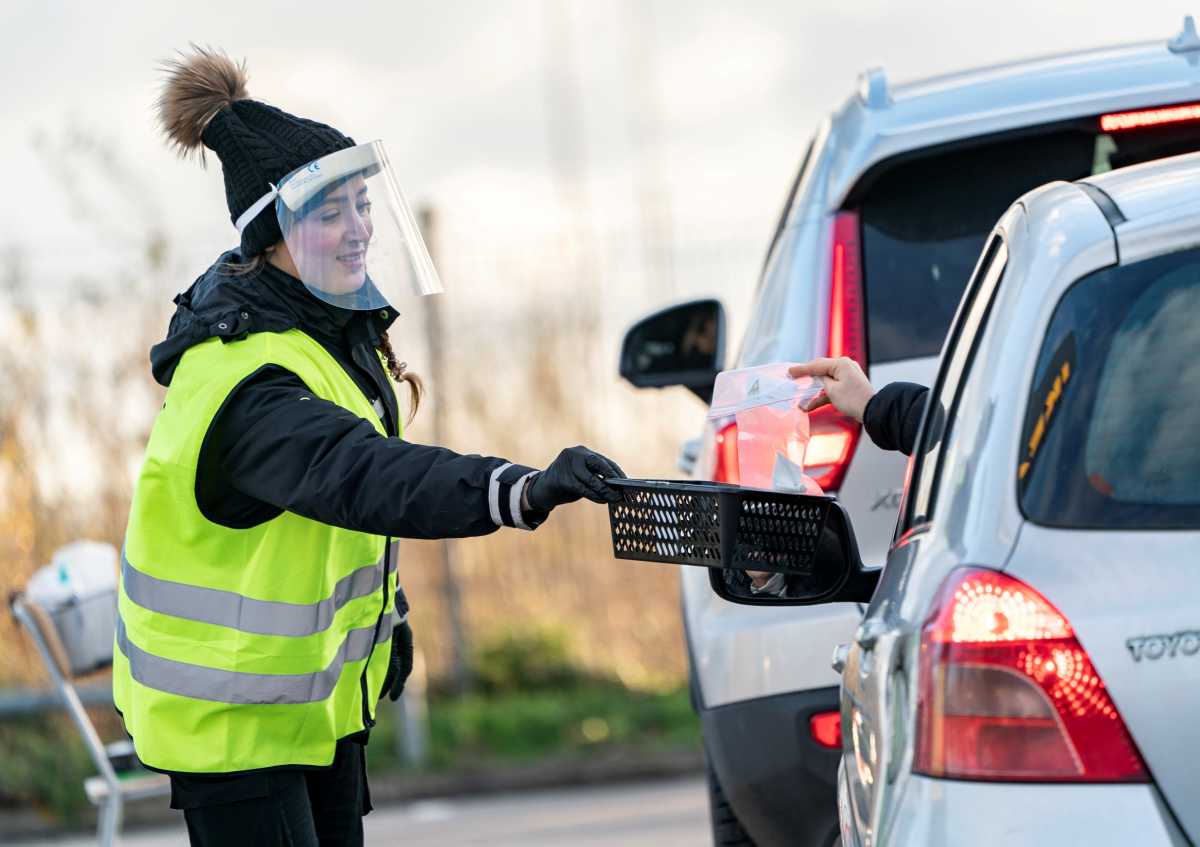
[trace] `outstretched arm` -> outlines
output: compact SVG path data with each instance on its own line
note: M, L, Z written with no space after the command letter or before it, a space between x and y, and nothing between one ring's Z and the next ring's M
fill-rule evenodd
M503 525L535 529L555 506L585 497L599 501L617 494L600 480L623 474L613 465L585 448L574 448L543 472L498 458L459 454L451 450L381 436L370 422L341 407L315 396L297 375L278 367L265 368L236 389L211 425L202 450L196 489L198 502L208 518L226 525L253 526L286 510L330 525L395 537L437 538L485 535Z
M832 405L840 412L861 422L874 443L884 450L897 450L907 455L912 454L928 395L928 388L912 383L894 382L876 392L857 362L847 357L834 358L820 358L789 368L789 375L794 378L809 376L821 380L823 390L805 404L804 410L811 412L825 405Z

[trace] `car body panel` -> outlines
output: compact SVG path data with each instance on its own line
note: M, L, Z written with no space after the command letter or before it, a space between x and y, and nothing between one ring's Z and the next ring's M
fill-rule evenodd
M1149 785L1090 785L1010 784L946 780L915 776L906 782L904 804L910 814L895 820L876 842L864 840L844 818L841 825L843 847L874 847L877 843L910 847L958 847L969 844L975 847L1058 844L1116 844L1144 847L1186 847L1190 843L1179 830L1155 789ZM846 774L839 772L839 804L846 793Z
M838 686L840 677L830 667L831 644L849 640L862 616L857 604L842 603L811 607L798 624L797 607L753 606L754 615L745 615L746 607L721 599L712 590L706 568L684 567L682 577L685 619L701 699L706 709L802 689Z
M1200 201L1195 188L1200 176L1200 156L1188 155L1130 167L1084 180L1102 191L1114 202L1124 219L1114 227L1122 262L1130 263L1195 244L1195 227L1193 222L1200 213Z
M700 715L705 741L706 756L715 773L736 773L740 778L730 786L721 785L726 801L736 810L739 822L753 836L756 847L786 847L797 843L827 845L837 831L836 767L841 751L821 746L810 736L809 720L812 715L837 710L839 689L832 687L742 701L716 708L701 708ZM802 762L804 802L797 803L797 759Z
M1127 221L1140 225L1156 219L1177 207L1193 206L1197 203L1195 183L1200 176L1200 159L1190 154L1131 166L1081 180L1102 189L1116 204Z
M1099 531L1052 529L1028 523L1006 571L1039 590L1067 618L1109 692L1160 791L1190 837L1200 839L1200 769L1196 765L1196 754L1200 749L1200 723L1195 718L1200 689L1200 559L1200 531Z

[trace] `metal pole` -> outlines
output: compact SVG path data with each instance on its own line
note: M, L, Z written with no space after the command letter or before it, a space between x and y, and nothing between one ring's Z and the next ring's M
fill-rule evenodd
M393 710L396 721L396 729L393 737L394 749L399 759L406 765L412 767L422 767L428 763L429 737L427 714L427 668L422 651L416 649L414 656L414 668L401 697L394 703Z
M452 540L444 539L438 544L443 578L442 586L451 638L451 671L455 690L461 694L468 692L473 686L468 659L469 647L463 616L456 552ZM421 298L424 308L424 318L430 366L429 371L431 385L437 393L432 401L432 435L435 444L444 444L446 439L446 390L444 346L444 327L441 298L436 295ZM438 256L437 224L436 213L432 207L424 206L417 212L424 238L436 265Z

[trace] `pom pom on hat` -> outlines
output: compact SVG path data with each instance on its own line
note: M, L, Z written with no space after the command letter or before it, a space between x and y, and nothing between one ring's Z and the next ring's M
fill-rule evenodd
M330 153L354 146L354 140L330 126L290 114L276 107L248 98L245 62L237 63L221 50L191 45L192 51L162 64L167 77L156 109L169 144L184 156L196 151L204 164L204 147L216 153L221 162L231 223L235 221L261 197L295 170ZM283 238L275 215L268 209L254 217L241 233L241 253L244 260L256 257Z
M209 123L219 112L248 97L245 63L235 63L226 53L192 44L192 55L180 53L179 58L164 62L163 67L168 77L162 93L156 104L159 118L169 143L183 156L198 151L203 161L202 135Z

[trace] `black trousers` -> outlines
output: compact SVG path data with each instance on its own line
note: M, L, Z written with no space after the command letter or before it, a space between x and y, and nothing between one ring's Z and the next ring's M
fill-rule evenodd
M198 847L360 847L364 844L362 818L371 808L365 768L365 749L361 744L344 738L338 744L331 768L283 770L217 776L172 774L172 808L183 809L191 845Z

